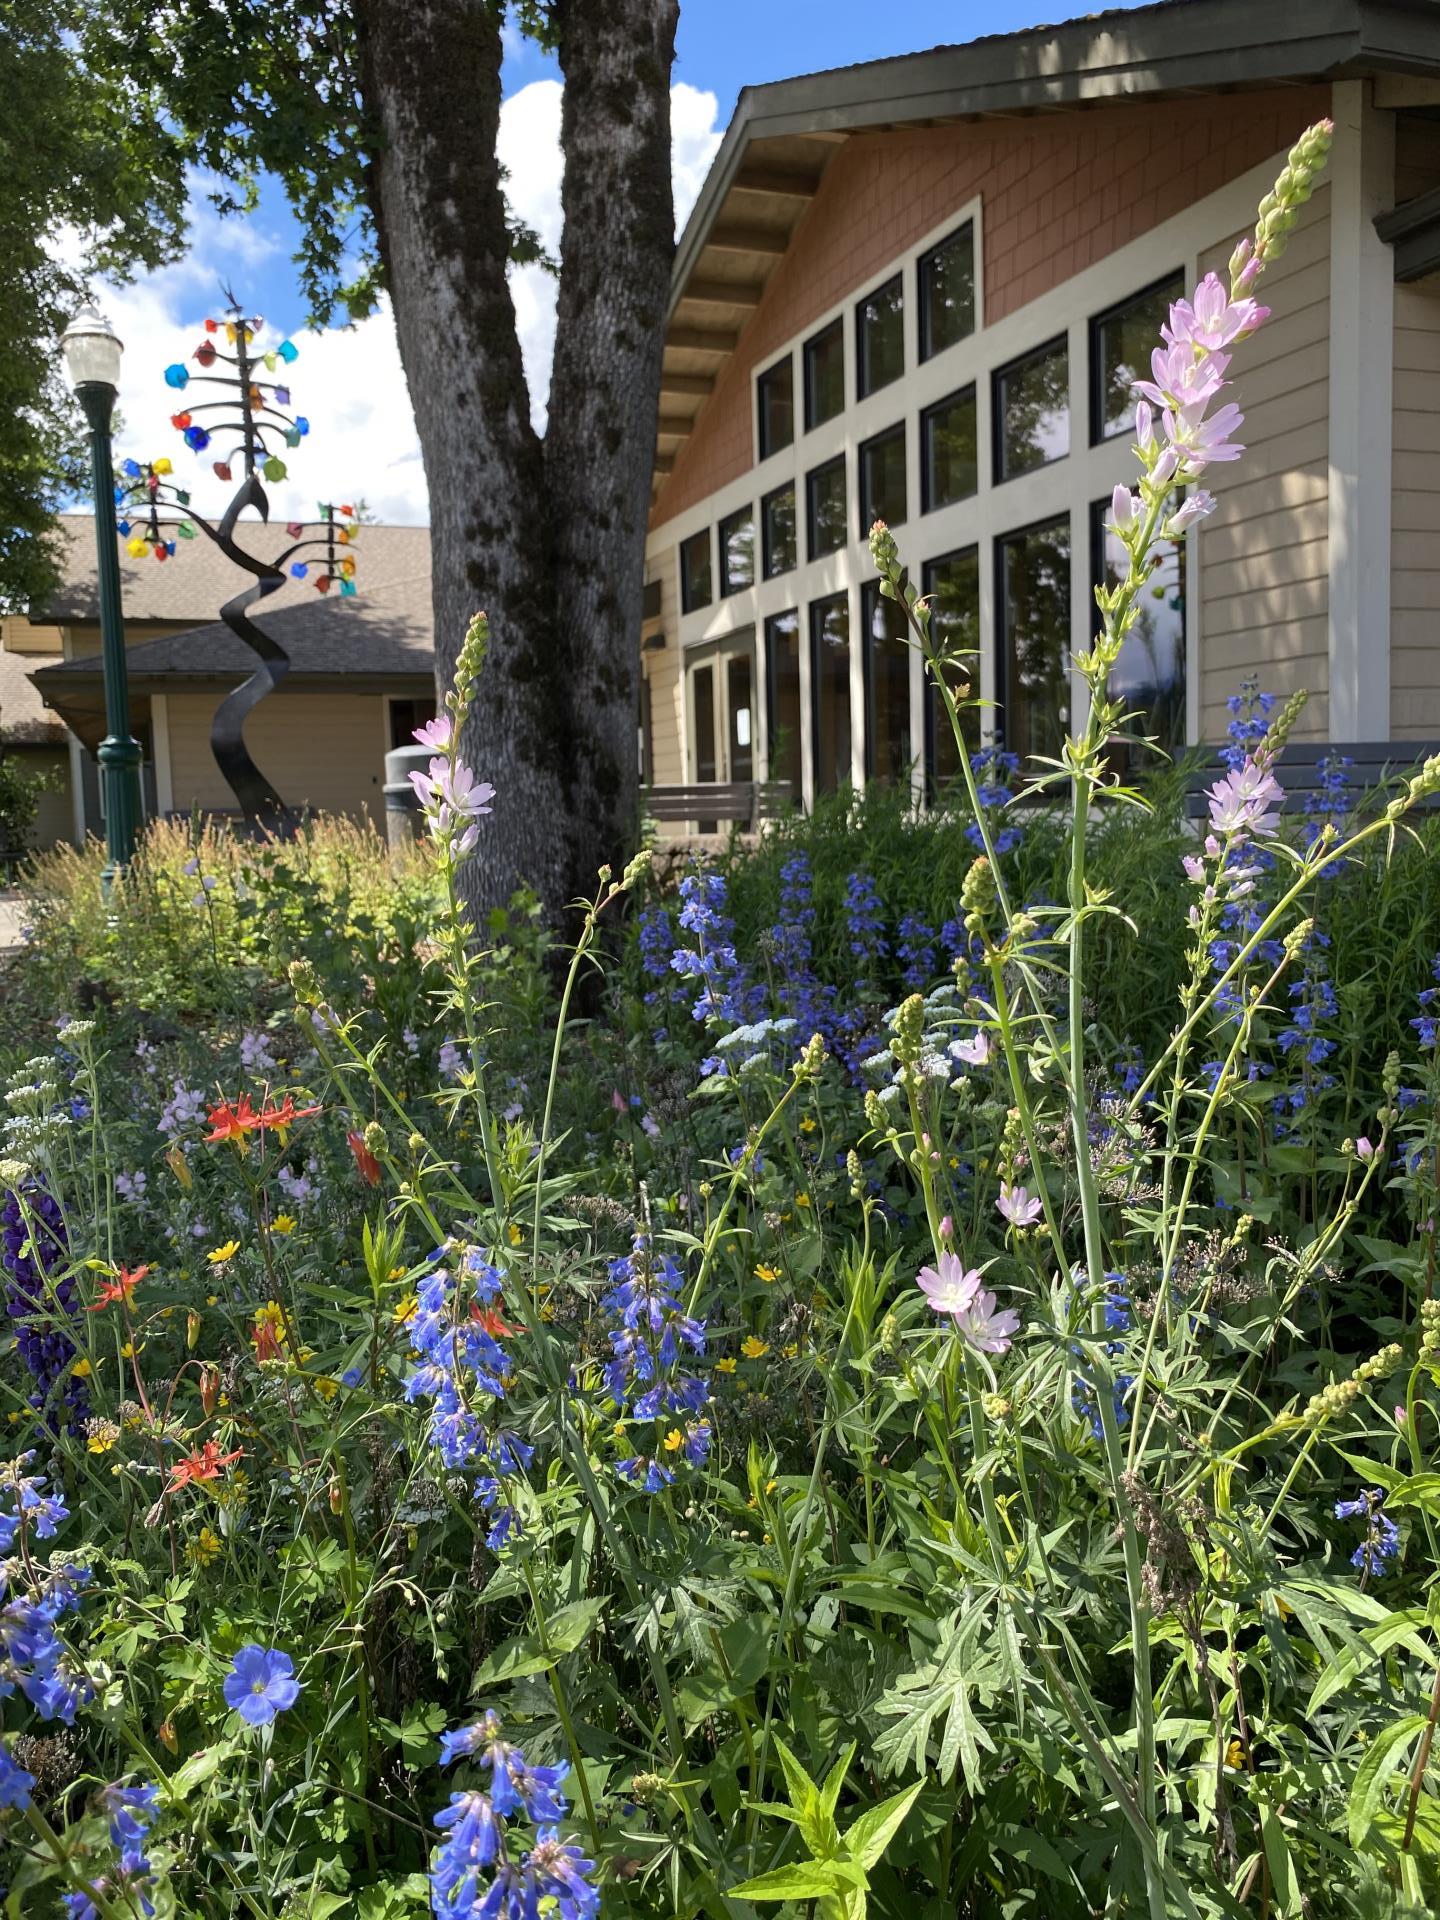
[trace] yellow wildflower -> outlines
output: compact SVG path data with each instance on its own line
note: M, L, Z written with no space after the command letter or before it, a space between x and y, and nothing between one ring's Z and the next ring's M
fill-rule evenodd
M134 1358L136 1352L136 1348L132 1340L128 1340L120 1347L120 1354L122 1359L129 1360Z
M187 1555L197 1566L208 1566L219 1556L224 1548L220 1536L207 1525L202 1527L196 1539L188 1544L186 1549Z
M522 1231L518 1223L512 1221L507 1224L507 1238L511 1246L520 1246L523 1237Z
M271 1224L271 1233L287 1236L294 1232L297 1225L296 1219L287 1213L283 1213L276 1216Z
M73 1377L82 1379L91 1377L93 1373L92 1362L87 1358L83 1357L76 1360L72 1368Z
M1237 1769L1244 1768L1246 1764L1246 1748L1240 1737L1236 1736L1230 1739L1226 1751L1226 1765Z
M780 1278L780 1268L766 1263L759 1263L754 1270L757 1277L767 1284L772 1284Z
M271 1300L255 1310L254 1323L257 1328L268 1326L278 1334L284 1331L284 1311L278 1302Z
M811 1208L812 1204L811 1198L808 1192L799 1192L795 1198L795 1203L797 1207L803 1210Z
M393 1266L388 1273L387 1278L391 1280L398 1280L404 1278L406 1270L404 1266Z
M92 1419L86 1423L87 1449L91 1454L102 1455L112 1450L120 1436L120 1428L115 1422L103 1419Z
M338 1390L338 1382L330 1376L313 1376L313 1383L318 1393L322 1399L328 1401L334 1398Z
M208 1262L214 1267L224 1266L239 1251L240 1241L232 1239L220 1246L209 1251L206 1256Z
M769 1351L768 1343L762 1341L753 1335L747 1335L741 1346L741 1352L747 1359L758 1359Z
M782 1348L782 1356L788 1359L795 1359L798 1355L799 1348L797 1342L793 1342L786 1345Z
M799 1127L801 1132L807 1134L816 1130L817 1123L813 1116L807 1115L800 1120Z
M728 1374L734 1374L737 1363L733 1356L728 1356L720 1359L716 1362L716 1371Z
M680 1429L672 1429L665 1435L663 1444L666 1450L672 1452L678 1451L684 1445L684 1437Z
M408 1292L398 1302L393 1311L394 1321L401 1326L408 1325L418 1311L418 1295L413 1292Z

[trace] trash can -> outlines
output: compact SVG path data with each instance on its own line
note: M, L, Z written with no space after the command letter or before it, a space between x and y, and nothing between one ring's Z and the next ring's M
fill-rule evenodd
M426 770L435 756L433 748L409 744L386 753L384 795L387 841L392 856L400 857L412 849L423 811L419 797L409 777L412 772Z

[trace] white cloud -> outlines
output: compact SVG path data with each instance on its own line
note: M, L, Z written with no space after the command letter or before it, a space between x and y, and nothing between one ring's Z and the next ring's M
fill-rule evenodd
M286 457L292 473L269 489L274 518L311 517L316 500L352 500L358 493L381 520L413 524L427 520L429 499L389 305L384 302L374 315L354 326L295 335L299 356L292 370L293 407L312 422L312 433ZM163 385L163 368L174 361L189 363L207 314L220 310L220 281L236 272L238 294L244 299L243 267L274 263L285 243L258 223L220 219L204 200L201 181L192 208L191 247L181 262L127 286L105 288L102 302L125 343L117 454L145 460L168 452L180 474L193 475L197 507L224 506L224 484L210 472L211 451L191 456L169 422L185 398ZM518 90L503 102L497 150L509 173L507 192L513 208L557 254L561 235L560 82L542 78ZM716 96L681 82L672 89L673 158L677 227L683 225L719 143ZM538 267L524 267L510 275L517 325L536 425L543 428L555 334L555 279ZM268 327L259 346L275 345L280 337Z

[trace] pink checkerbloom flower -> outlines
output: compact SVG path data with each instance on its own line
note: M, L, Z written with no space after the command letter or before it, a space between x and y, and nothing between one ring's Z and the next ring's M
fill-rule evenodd
M1003 1218L1013 1226L1022 1228L1033 1225L1040 1219L1043 1209L1042 1203L1038 1196L1031 1196L1024 1185L1014 1186L1002 1182L997 1203L997 1207Z
M428 773L411 772L410 780L420 798L433 836L448 847L453 858L464 859L478 843L478 820L491 812L490 804L496 790L488 783L478 781L472 770L461 762L438 757L431 761Z
M997 1310L997 1299L995 1293L979 1288L969 1305L955 1316L957 1330L966 1343L979 1353L999 1356L1007 1352L1021 1324L1020 1315L1013 1309Z
M1279 809L1283 803L1283 791L1266 762L1248 757L1240 767L1228 773L1207 792L1211 825L1216 833L1237 837L1251 834L1263 837L1272 836L1279 828Z
M956 1316L969 1309L981 1287L981 1276L979 1270L967 1270L962 1259L949 1251L940 1253L935 1267L922 1267L917 1274L917 1282L932 1310L938 1314Z
M435 716L414 731L412 737L419 744L430 748L437 754L448 753L453 733L453 722L448 714Z

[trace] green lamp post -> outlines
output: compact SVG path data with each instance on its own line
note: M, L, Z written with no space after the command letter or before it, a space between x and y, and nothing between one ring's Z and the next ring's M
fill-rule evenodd
M107 898L116 875L123 872L132 858L141 814L139 779L141 748L130 732L127 665L122 611L110 428L120 377L122 343L107 320L88 301L72 320L60 343L69 379L90 426L103 673L107 730L98 751L105 810L108 859L101 876Z

